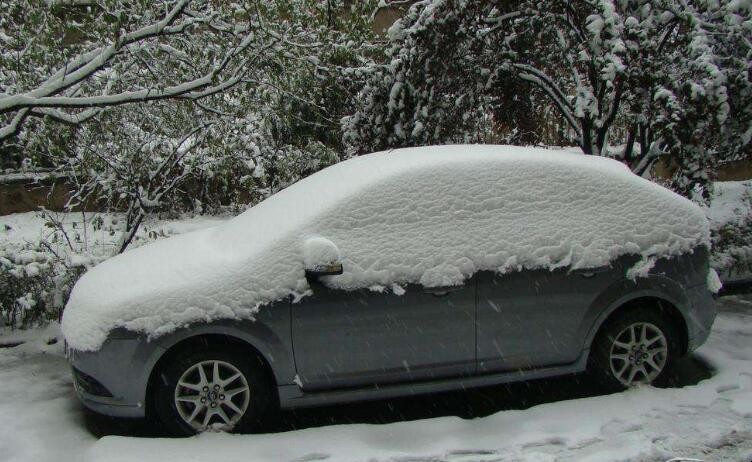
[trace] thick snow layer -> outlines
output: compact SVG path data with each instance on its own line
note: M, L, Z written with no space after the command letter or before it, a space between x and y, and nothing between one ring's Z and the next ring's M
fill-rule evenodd
M300 297L309 291L303 268L316 256L329 260L336 248L344 268L343 275L328 277L328 285L343 289L413 283L435 286L458 284L478 270L516 271L524 268L599 267L624 254L640 254L645 259L679 254L709 243L708 223L702 211L688 200L633 174L619 162L603 158L554 152L542 149L501 146L446 146L397 150L358 157L334 165L291 186L221 226L162 240L108 260L86 273L74 288L61 325L70 345L81 350L96 350L115 326L158 336L192 322L226 318L250 318L262 304L290 295ZM314 240L310 238L328 239L333 246Z
M707 284L708 290L713 293L719 293L723 286L719 276L715 269L711 268L708 272L707 279Z
M652 269L654 268L656 262L655 258L651 257L650 258L644 259L637 262L634 266L627 270L626 277L633 281L640 277L647 277Z
M306 269L314 268L317 265L338 262L341 258L339 250L331 241L318 235L317 237L312 237L306 240L303 246L303 262Z
M422 397L294 413L294 427L315 427L273 434L239 435L207 434L185 439L138 437L144 430L123 428L121 422L90 421L87 426L98 433L97 437L88 430L82 407L74 394L69 366L62 354L62 341L47 346L48 332L38 332L38 341L16 347L0 349L0 384L4 385L0 406L0 462L132 462L200 461L245 462L317 461L336 462L480 462L503 461L539 462L592 461L665 461L677 457L710 461L749 462L752 458L752 308L752 296L719 298L719 313L707 343L682 364L682 375L702 363L702 371L712 370L712 376L697 383L697 378L681 383L684 387L667 389L642 387L622 393L582 398L581 390L592 386L573 379L558 379L551 383L532 382L531 386L497 387L447 395ZM463 419L452 415L478 404L484 409L489 402L497 411L483 418ZM327 422L380 422L384 417L396 419L405 414L412 420L378 425L368 423L332 425ZM525 402L544 402L531 408ZM0 329L0 343L7 341ZM549 390L541 399L539 389Z

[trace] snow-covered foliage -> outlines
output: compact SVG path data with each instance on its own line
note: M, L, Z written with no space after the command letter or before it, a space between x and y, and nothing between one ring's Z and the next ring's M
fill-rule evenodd
M13 0L3 4L4 13L0 19L0 132L4 156L35 141L34 131L51 120L76 125L99 115L103 109L114 106L163 100L192 101L208 110L215 109L224 112L225 95L230 91L240 91L245 97L246 114L264 112L256 109L265 104L277 104L276 113L282 119L295 114L311 130L322 130L322 121L332 117L328 125L336 126L339 111L347 98L349 81L333 70L350 64L368 41L368 15L375 5L375 0L349 5L339 1L297 0L246 3L210 2L199 0L168 0L136 3L111 0L100 2L48 2L41 0ZM274 101L260 94L272 88L285 96ZM306 91L299 92L304 82Z
M70 176L77 190L69 205L125 212L121 245L115 251L124 251L146 215L156 212L216 212L220 207L253 204L305 176L339 160L339 117L350 110L349 96L358 82L347 71L368 50L370 26L367 19L375 1L346 4L338 1L292 0L245 4L196 1L170 1L132 4L113 0L97 3L45 3L40 0L15 0L8 5L9 14L0 18L0 27L5 47L0 60L0 122L4 123L0 164L15 167L28 164L55 167Z
M225 318L251 318L261 305L289 296L305 296L309 289L303 272L307 265L326 264L339 254L345 273L326 277L329 286L346 289L414 283L430 286L456 285L480 269L507 272L533 268L589 268L603 266L622 255L637 254L646 259L680 254L710 243L705 213L692 202L633 174L613 160L534 149L497 146L447 146L385 152L353 158L328 168L285 189L222 226L164 240L117 256L88 271L75 286L61 323L68 342L79 350L98 349L111 329L119 326L156 336L193 322ZM625 195L639 200L623 201Z
M1 22L3 43L2 62L3 95L0 101L2 120L0 140L8 140L18 135L30 118L50 118L63 123L78 124L95 116L105 107L132 103L176 98L196 100L214 95L254 77L256 66L280 49L285 37L264 27L259 16L237 4L227 7L212 2L164 1L135 4L114 0L103 2L44 2L37 0L15 0L5 5ZM234 22L235 15L246 17L244 21Z
M671 185L686 195L708 180L708 172L717 160L749 155L752 98L749 68L751 59L752 13L750 2L620 0L570 1L469 2L461 0L425 0L417 2L389 31L389 47L385 62L365 67L369 79L358 97L358 111L343 121L344 140L352 152L503 137L521 142L560 142L562 138L580 146L584 152L619 158L641 175L660 158L670 158L678 169ZM539 138L553 125L557 139ZM623 145L619 153L609 152L609 145ZM540 136L521 136L519 132L540 131Z
M713 247L711 264L726 281L744 280L752 277L752 180L742 182L718 182L714 184L712 195L707 212L711 227Z
M63 158L67 171L77 184L77 190L68 205L76 207L84 207L93 203L100 204L107 210L122 210L126 212L121 243L114 251L123 252L147 215L156 212L171 212L216 213L226 204L239 208L255 203L279 189L338 160L336 153L319 142L309 141L303 147L292 144L275 145L268 126L261 116L238 113L215 114L202 109L171 104L161 104L132 108L111 110L80 129L73 146L75 155ZM106 129L117 125L116 131Z

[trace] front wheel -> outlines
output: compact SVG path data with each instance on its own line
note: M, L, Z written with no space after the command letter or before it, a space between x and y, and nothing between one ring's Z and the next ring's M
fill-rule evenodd
M601 384L611 389L624 389L640 384L662 383L680 352L676 330L669 320L659 312L644 307L628 311L607 322L596 337L591 354L590 371Z
M269 405L269 388L265 379L263 370L250 358L238 353L221 349L210 348L206 350L175 356L160 374L155 399L155 408L160 419L170 432L177 436L186 436L207 431L240 432L254 430L260 423Z

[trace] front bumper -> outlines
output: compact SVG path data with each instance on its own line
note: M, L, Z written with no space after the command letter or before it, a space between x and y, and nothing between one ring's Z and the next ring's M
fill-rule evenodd
M67 349L66 354L73 369L75 391L84 405L91 410L108 416L141 418L145 416L145 400L150 368L148 366L149 351L153 351L155 346L150 343L148 347L142 338L108 339L98 351L84 352Z
M146 414L142 401L135 404L129 404L123 403L121 399L104 397L90 394L84 391L79 387L75 387L78 396L85 407L99 414L115 417L132 418L143 418Z

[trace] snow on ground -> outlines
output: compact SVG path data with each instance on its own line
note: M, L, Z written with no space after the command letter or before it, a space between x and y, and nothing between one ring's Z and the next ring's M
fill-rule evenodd
M720 298L721 311L708 341L695 355L700 362L706 362L715 370L710 378L684 388L662 389L644 387L617 394L549 402L526 409L500 411L486 417L471 419L444 417L377 425L369 424L333 425L274 434L246 435L206 434L186 439L171 439L110 436L98 438L87 430L81 406L75 397L60 343L47 345L51 330L40 332L32 342L12 348L0 348L0 381L4 392L0 404L0 461L26 462L207 461L239 462L274 461L301 461L454 462L514 460L531 461L597 461L630 460L661 461L680 456L709 461L752 461L752 295ZM318 412L336 412L336 407ZM504 394L504 388L493 393ZM523 395L511 398L523 400Z
M260 306L284 297L310 294L304 271L304 249L311 238L330 240L339 251L344 273L327 279L328 286L345 289L417 283L427 287L458 285L477 271L494 270L504 273L526 269L589 268L605 266L622 255L637 254L646 260L678 255L710 243L709 228L703 211L692 202L656 184L632 174L622 163L601 157L567 155L543 149L510 146L460 145L400 149L356 157L333 165L286 188L221 226L162 240L113 257L85 273L75 285L63 315L62 327L69 344L79 351L97 350L112 329L122 327L156 337L197 321L252 318ZM650 268L646 266L634 276L644 275Z

